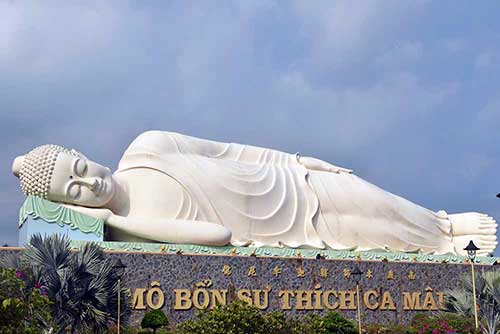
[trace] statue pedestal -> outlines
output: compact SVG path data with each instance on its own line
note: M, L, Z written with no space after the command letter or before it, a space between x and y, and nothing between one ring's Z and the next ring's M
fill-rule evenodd
M19 227L19 245L23 245L27 243L32 235L39 233L43 235L48 234L67 234L72 240L79 241L91 241L102 242L104 239L104 222L99 219L92 218L64 207L52 202L32 196L28 196L20 210Z
M31 236L38 233L42 235L49 234L64 234L68 236L71 240L78 241L84 241L88 242L92 241L97 242L102 242L104 237L96 235L92 233L83 233L81 230L72 228L68 225L59 226L59 225L55 223L51 223L46 221L41 218L36 219L31 217L27 217L25 221L19 230L19 245L23 246L30 241Z

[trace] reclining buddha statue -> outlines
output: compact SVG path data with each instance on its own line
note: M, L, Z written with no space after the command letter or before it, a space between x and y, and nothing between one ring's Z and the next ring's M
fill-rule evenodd
M172 132L148 131L137 137L126 150L115 172L88 159L81 153L55 145L40 146L14 160L13 173L18 176L24 193L57 202L90 216L102 219L106 225L107 240L138 242L161 242L220 246L230 244L237 246L311 248L360 251L379 249L408 252L417 251L439 254L445 253L464 254L463 249L471 239L480 249L479 255L490 255L497 245L495 220L487 215L473 212L448 215L445 211L434 212L384 190L360 178L348 170L317 159L253 146L204 140Z

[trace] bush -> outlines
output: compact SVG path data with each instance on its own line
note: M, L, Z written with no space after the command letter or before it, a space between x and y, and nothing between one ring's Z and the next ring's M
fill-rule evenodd
M5 334L31 334L40 333L53 327L50 315L49 300L45 295L43 287L37 283L34 287L28 284L31 276L28 272L22 272L18 270L0 268L0 333Z
M162 311L158 309L159 310L153 310L146 313L143 318L141 322L141 327L147 329L152 329L155 334L158 328L164 327L169 325L169 323L168 319Z
M396 324L383 325L379 324L370 324L365 326L364 327L364 333L369 334L418 334L417 330L409 326L402 325Z
M416 329L419 334L450 334L454 333L467 334L479 334L475 330L474 320L460 315L449 313L443 313L433 317L426 315L422 315L422 314L415 316L411 323L412 327Z
M310 334L356 334L357 330L355 324L338 313L334 312L329 312L322 316L315 314L307 316L302 319L295 317L288 317L283 312L277 311L264 314L257 308L246 304L240 301L236 301L226 306L219 306L212 310L198 313L196 319L186 321L177 325L176 334Z
M334 311L330 311L326 313L326 315L322 316L315 314L310 315L304 319L305 333L330 334L357 334L358 332L357 328L354 322L346 318L342 315Z
M284 312L278 311L274 311L264 314L264 320L265 324L264 326L266 334L303 334L307 332L306 327L307 327L306 323L302 320L296 317L287 317Z
M240 301L236 301L226 306L219 306L212 310L199 312L194 320L188 320L182 323L177 326L176 333L183 334L260 334L265 332L265 318L261 311L257 308L246 304Z

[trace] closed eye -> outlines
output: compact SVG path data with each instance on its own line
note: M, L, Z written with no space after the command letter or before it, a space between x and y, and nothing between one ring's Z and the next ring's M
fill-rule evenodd
M70 198L75 199L77 199L81 194L81 185L77 183L71 183L67 189L67 194Z
M78 159L75 160L73 167L74 173L79 176L82 177L86 174L87 170L87 164L86 160L78 158Z

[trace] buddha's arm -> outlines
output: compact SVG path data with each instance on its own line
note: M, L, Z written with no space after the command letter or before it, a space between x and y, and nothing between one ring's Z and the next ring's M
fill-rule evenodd
M91 208L78 206L67 204L60 204L63 206L86 215L104 220L107 225L126 233L146 239L162 242L181 243L196 244L214 246L222 246L228 244L231 239L231 231L221 225L214 223L199 221L164 219L151 219L147 218L143 219L135 217L124 217L113 214L109 209L99 208Z
M223 226L213 223L199 221L160 219L142 219L134 217L123 217L115 215L111 215L106 221L107 225L124 232L146 239L162 242L176 243L195 244L213 246L223 246L228 244L231 239L231 232Z

